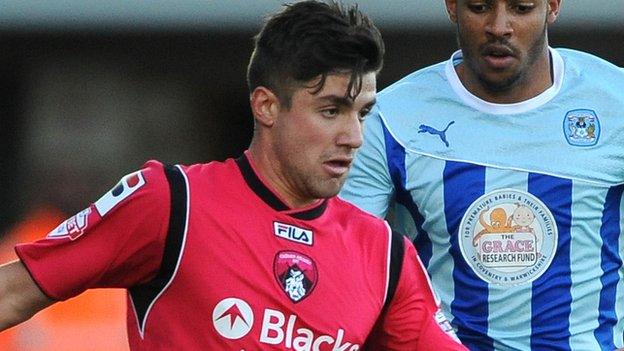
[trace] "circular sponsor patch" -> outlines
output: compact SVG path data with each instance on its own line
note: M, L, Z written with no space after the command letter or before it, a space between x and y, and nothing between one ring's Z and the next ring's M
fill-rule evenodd
M513 189L500 189L481 196L469 207L461 221L459 243L462 254L467 263L480 278L489 283L504 285L515 285L531 282L541 276L550 265L556 252L558 232L554 217L547 207L536 197L529 193Z

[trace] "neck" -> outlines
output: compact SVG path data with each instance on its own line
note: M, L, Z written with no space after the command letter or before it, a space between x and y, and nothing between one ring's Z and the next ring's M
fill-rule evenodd
M252 141L249 151L250 160L258 176L289 208L293 209L306 207L320 200L313 198L307 198L298 194L283 170L283 167L275 155L270 148L263 147L261 143Z

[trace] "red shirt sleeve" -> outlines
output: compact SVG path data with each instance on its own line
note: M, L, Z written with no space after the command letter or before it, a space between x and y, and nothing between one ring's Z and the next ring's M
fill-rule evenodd
M442 313L436 300L426 272L416 253L415 248L406 237L404 241L405 252L400 277L394 297L385 314L380 320L368 341L366 350L387 350L400 351L429 350L444 351L467 350L457 339L450 325Z
M114 287L125 288L147 281L155 275L161 263L168 226L170 202L169 189L162 164L150 160L141 170L123 177L117 185L89 207L62 223L45 238L36 242L18 245L15 250L35 281L45 294L56 300L64 300L77 295L89 288Z

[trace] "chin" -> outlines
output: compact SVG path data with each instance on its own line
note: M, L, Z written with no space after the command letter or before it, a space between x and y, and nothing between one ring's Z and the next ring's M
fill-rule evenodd
M518 75L512 73L507 75L494 78L484 77L480 79L482 83L488 90L498 92L503 92L511 89L515 84L518 80Z
M343 185L345 180L341 178L342 179L332 179L328 180L314 189L314 194L316 198L330 198L336 196L339 192Z
M318 192L318 198L330 198L335 196L339 193L340 189L340 187L334 187L330 188L322 189L322 190Z

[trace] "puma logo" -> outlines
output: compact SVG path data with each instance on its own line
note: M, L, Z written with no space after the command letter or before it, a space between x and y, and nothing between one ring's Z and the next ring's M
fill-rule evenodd
M418 133L428 133L434 135L438 135L443 143L449 148L449 144L446 138L446 132L451 125L455 123L456 122L452 121L450 122L449 122L445 129L441 131L427 125L423 124L422 123L419 127Z

